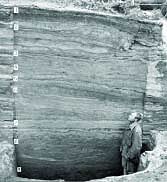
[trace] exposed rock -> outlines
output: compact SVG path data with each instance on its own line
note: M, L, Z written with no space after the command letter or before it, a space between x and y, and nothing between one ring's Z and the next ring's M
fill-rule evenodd
M14 146L10 144L6 141L2 141L4 142L0 142L0 181L2 181L2 179L16 175L15 168L15 159L14 150Z
M37 0L29 0L25 1L17 0L9 0L4 2L4 0L0 0L0 3L7 5L18 5L16 4L23 5L44 6L48 7L61 8L67 8L84 9L102 12L117 13L117 12L121 13L125 13L127 8L132 7L134 3L131 3L131 0L91 0L46 0L48 1L41 0L35 1Z

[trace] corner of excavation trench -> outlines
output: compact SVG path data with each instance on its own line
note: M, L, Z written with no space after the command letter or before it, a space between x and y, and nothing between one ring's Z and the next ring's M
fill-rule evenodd
M133 181L138 182L157 182L157 181L161 182L165 182L167 178L167 131L158 131L152 130L150 133L150 143L154 145L155 146L153 150L151 151L146 151L141 155L140 170L142 170L138 172L130 175L115 176L99 179L91 180L88 182L129 182ZM57 182L61 182L65 181L63 179L57 180L44 180L28 179L24 178L16 177L15 168L14 151L14 147L6 142L1 142L0 145L0 175L1 177L0 182L50 182L48 181Z
M141 171L138 172L130 175L125 175L117 177L107 177L102 179L92 180L90 181L93 182L133 182L131 181L140 182L155 182L157 181L162 182L166 181L167 177L167 131L154 131L154 130L150 132L150 140L152 140L155 142L155 146L153 150L151 151L146 151L141 155L141 159L140 166Z

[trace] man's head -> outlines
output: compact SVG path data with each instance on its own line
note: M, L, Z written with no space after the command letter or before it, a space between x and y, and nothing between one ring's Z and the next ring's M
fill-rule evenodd
M134 112L130 114L128 118L128 119L130 123L130 124L134 122L138 122L142 119L143 115L143 114L138 112Z

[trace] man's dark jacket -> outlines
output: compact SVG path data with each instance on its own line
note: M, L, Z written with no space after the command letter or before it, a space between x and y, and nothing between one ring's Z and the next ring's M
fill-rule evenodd
M124 157L128 162L128 160L132 162L137 163L139 162L140 154L142 146L142 130L140 126L137 122L136 122L132 124L129 129L127 129L124 133L121 147L122 157Z

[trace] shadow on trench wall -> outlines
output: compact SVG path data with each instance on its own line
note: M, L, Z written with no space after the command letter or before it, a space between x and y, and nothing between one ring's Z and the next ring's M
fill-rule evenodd
M40 164L42 165L38 165L39 160L37 159L24 159L25 167L21 160L17 158L17 162L18 164L22 163L22 172L17 174L18 176L19 177L33 179L49 180L53 180L62 179L66 181L87 181L87 180L103 178L109 176L117 176L122 175L121 161L121 157L119 160L117 165L121 166L120 167L120 170L115 170L114 172L112 169L111 171L109 166L105 166L105 162L104 164L104 168L101 169L101 171L98 167L93 169L86 168L83 163L83 168L80 167L79 169L73 165L74 166L60 166L60 168L55 169L55 160L53 163L49 161L40 161ZM34 163L34 166L26 165L29 161L31 164Z
M30 167L27 168L27 167L22 166L22 172L17 174L18 176L19 177L32 179L51 180L56 180L61 179L67 181L83 181L95 179L98 179L110 176L118 176L123 175L123 170L121 166L121 157L120 155L120 160L118 161L120 168L120 170L113 171L109 170L102 169L100 170L85 170L85 168L78 170L73 167L73 169L70 168L68 172L65 168L65 166L63 171L63 166L61 171L59 170L54 169L54 164L53 164L49 162L48 164L47 163L46 161L42 161L45 163L45 165L38 166L38 160L33 159L34 166ZM146 151L150 151L153 150L154 147L151 141L149 140L147 141L143 141L143 146L141 152L142 153ZM48 168L41 166L46 166L46 164L49 166L48 167ZM19 159L17 159L17 162L20 163ZM54 170L49 170L53 167ZM37 165L34 164L36 163ZM38 168L35 167L37 166Z

